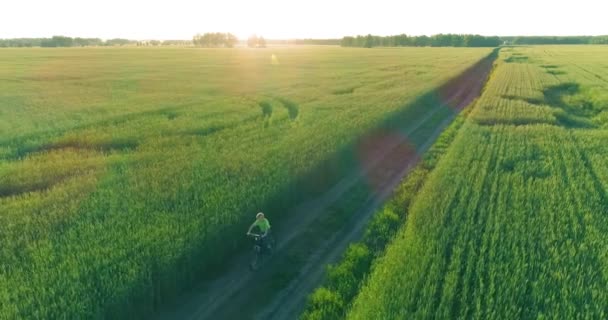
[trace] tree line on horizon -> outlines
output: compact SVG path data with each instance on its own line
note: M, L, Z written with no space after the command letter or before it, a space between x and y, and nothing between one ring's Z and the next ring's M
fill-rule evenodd
M431 36L409 36L404 34L389 36L376 36L369 34L368 35L348 36L342 38L341 46L346 47L364 47L368 48L375 47L404 47L408 46L417 47L424 47L428 46L433 47L494 47L499 46L502 42L498 36L492 36L488 37L479 35L457 34L439 34Z
M210 33L198 34L194 36L192 42L195 46L206 47L224 47L231 48L235 46L238 42L238 38L234 35L230 33L222 33L216 32L214 33Z
M496 47L502 44L523 45L575 44L608 44L608 36L512 36L506 37L474 35L468 34L440 34L429 36L424 35L420 36L409 36L405 34L386 36L377 36L369 34L368 35L346 36L342 38L340 45L346 47L389 47L410 46L423 47L427 46L434 47Z
M249 39L240 41L237 37L229 33L206 33L195 35L192 40L149 40L141 41L118 38L105 40L98 38L74 38L63 36L54 36L50 38L24 38L0 39L0 47L74 47L97 46L193 46L206 47L233 47L239 43L246 44L250 47L264 48L267 44L288 45L340 45L346 47L398 47L402 46L461 47L495 47L502 44L523 45L578 44L608 44L608 35L602 36L509 36L505 37L455 34L440 34L429 36L409 36L404 34L389 36L360 35L356 36L346 36L341 39L305 39L267 40L260 36L253 35Z
M608 44L608 34L603 36L525 36L503 37L500 38L508 43L516 45L534 45L557 44Z
M216 48L221 47L230 48L234 47L238 42L239 44L239 39L234 35L230 33L206 33L202 34L198 34L193 37L192 44L199 47ZM263 36L258 36L254 34L247 39L247 46L251 48L266 48L266 41Z
M152 46L185 45L192 45L192 41L186 40L166 40L162 41L158 40L146 40L142 41L119 38L109 39L105 41L99 38L82 38L78 37L74 38L63 36L54 36L51 38L24 38L0 39L0 47L77 47L100 46L124 46L128 45L135 46Z
M106 40L105 41L99 38L82 38L78 37L74 38L63 36L54 36L50 38L24 38L0 39L0 47L74 47L97 46L183 46L216 47L225 47L230 48L235 46L240 41L237 37L230 33L221 33L208 33L195 35L192 40L166 40L162 41L158 40L133 40L118 38ZM266 46L266 40L260 36L253 35L247 41L248 46L262 48Z

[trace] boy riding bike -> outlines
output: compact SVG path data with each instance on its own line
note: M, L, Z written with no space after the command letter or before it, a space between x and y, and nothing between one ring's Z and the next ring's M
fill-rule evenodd
M249 228L247 234L247 235L251 235L251 232L254 227L258 227L261 233L261 239L265 245L267 245L269 250L270 249L272 248L268 247L270 246L270 242L265 240L270 234L270 229L271 227L268 219L266 219L264 213L260 212L256 215L256 219Z

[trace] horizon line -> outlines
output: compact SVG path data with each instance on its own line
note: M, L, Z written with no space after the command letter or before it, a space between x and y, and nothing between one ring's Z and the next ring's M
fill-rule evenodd
M246 40L253 35L263 37L268 41L282 41L305 40L340 40L346 37L352 37L372 35L372 36L387 37L401 35L406 35L410 37L419 37L424 36L431 37L437 35L446 35L450 34L455 35L478 35L486 37L497 37L501 38L520 37L599 37L608 36L608 33L604 34L598 34L594 35L588 34L570 34L566 35L550 34L520 35L485 35L477 33L448 33L420 34L415 34L399 33L384 35L369 33L363 34L347 35L339 37L265 37L264 35L252 33L252 34L246 37L240 37L235 35L238 40ZM230 32L199 32L188 38L140 38L118 37L109 37L71 36L58 34L50 36L37 36L15 37L0 37L1 40L20 39L48 39L59 36L63 37L89 39L100 39L104 41L116 39L124 39L132 41L149 41L153 40L164 41L191 41L194 36L198 34L213 33L232 33Z

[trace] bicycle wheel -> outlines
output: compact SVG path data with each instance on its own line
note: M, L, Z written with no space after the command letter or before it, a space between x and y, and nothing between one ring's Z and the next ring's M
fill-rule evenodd
M259 268L261 264L262 260L261 249L260 251L259 247L256 247L254 250L250 264L250 269L253 271L257 271Z

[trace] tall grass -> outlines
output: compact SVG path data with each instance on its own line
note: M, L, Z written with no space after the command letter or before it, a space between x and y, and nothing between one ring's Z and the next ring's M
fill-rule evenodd
M356 144L359 137L423 93L455 75L490 52L485 49L439 49L423 48L363 50L339 48L292 48L256 50L107 48L103 49L40 49L0 50L0 232L2 268L0 272L0 318L124 318L145 317L190 284L221 266L243 243L242 233L257 211L265 211L272 221L279 221L290 213L285 209L312 193L322 192L344 172L359 165L359 158L347 157L330 165L325 162L347 146ZM279 58L280 64L271 64L272 53Z
M357 294L376 261L380 261L386 247L391 241L399 228L404 224L407 219L409 208L428 177L455 137L470 109L468 108L462 113L441 134L430 149L425 154L424 158L404 179L396 189L390 200L379 210L375 214L366 227L363 239L350 245L338 263L328 266L324 281L309 297L305 309L300 317L302 320L329 319L343 319Z
M559 47L531 47L501 53L502 59L479 101L444 157L439 162L410 208L407 224L397 233L384 258L377 265L357 297L347 319L397 319L464 318L487 319L576 318L599 319L608 316L608 280L607 239L608 179L603 160L608 150L602 141L606 136L606 127L599 116L608 106L601 93L607 90L605 48ZM560 73L547 71L546 65L559 66Z

